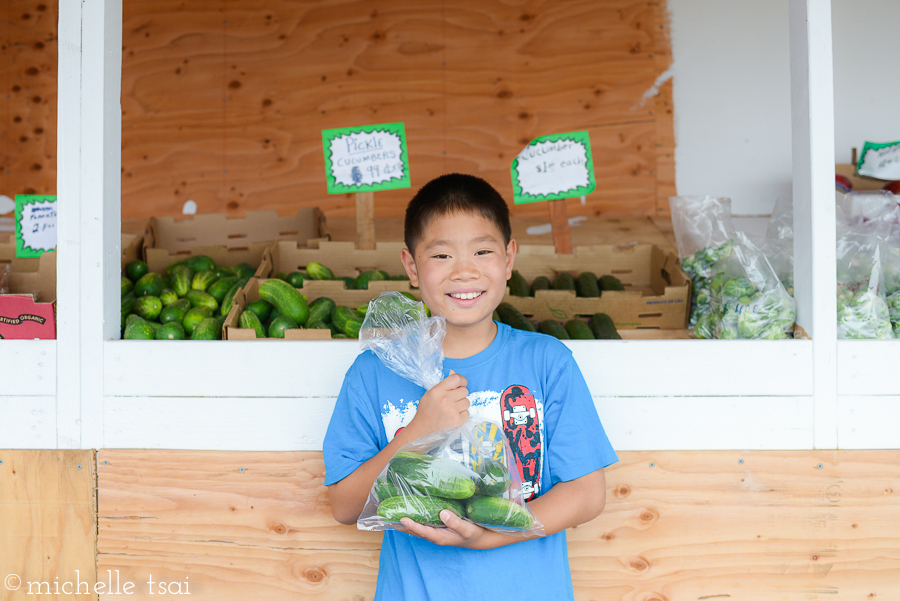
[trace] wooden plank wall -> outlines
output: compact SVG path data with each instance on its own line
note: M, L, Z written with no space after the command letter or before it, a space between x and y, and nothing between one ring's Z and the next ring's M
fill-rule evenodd
M694 601L698 599L741 601L875 600L900 598L900 521L897 517L900 488L900 454L896 451L762 452L621 452L620 462L607 470L608 506L599 518L569 532L569 551L576 597L580 601ZM320 452L270 453L130 450L101 450L98 455L99 499L98 568L101 581L110 572L137 584L131 599L149 598L148 577L188 589L194 600L268 599L372 599L381 537L333 522L323 483L324 471Z
M487 177L511 200L509 166L516 153L536 136L579 130L590 131L598 186L584 205L570 200L569 215L638 216L666 213L674 185L671 81L653 95L655 81L672 63L665 0L458 0L438 3L407 0L264 0L124 0L122 105L123 115L123 219L180 214L185 200L193 199L204 213L275 209L287 215L300 206L321 206L329 216L353 216L353 197L326 195L321 129L402 120L408 135L413 189L446 170L468 171ZM7 90L5 115L0 111L0 193L55 193L56 47L57 4L41 0L9 0L0 19L0 78ZM376 214L381 217L402 215L410 189L376 194ZM517 207L516 214L547 214L545 204Z
M58 451L54 450L0 450L0 579L0 601L23 601L37 599L96 599L96 595L85 594L94 591L96 575L95 551L96 529L95 453L91 450ZM74 592L80 581L81 595L61 595L60 591ZM65 587L60 583L72 582L73 586Z

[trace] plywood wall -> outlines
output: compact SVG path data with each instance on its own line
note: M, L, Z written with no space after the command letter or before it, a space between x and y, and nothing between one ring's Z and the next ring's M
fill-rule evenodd
M664 213L674 188L671 82L656 81L671 63L665 0L458 0L439 2L364 0L197 0L124 0L122 101L123 121L123 219L180 214L185 200L194 200L202 213L273 209L289 215L299 206L321 206L329 216L353 216L353 198L326 195L321 129L400 121L406 123L413 189L439 174L454 169L483 175L511 199L509 167L516 153L536 136L582 130L590 132L598 186L585 202L570 201L569 214L631 216ZM6 90L5 112L0 108L0 193L55 193L56 73L56 2L9 0L0 16L0 78ZM375 212L381 217L401 215L411 189L378 193ZM519 214L546 214L546 205L517 208Z
M57 39L58 5L56 0L6 0L0 7L0 193L12 198L17 194L56 194Z
M569 552L576 600L693 601L700 598L739 601L871 600L900 598L900 520L896 519L900 486L900 456L896 451L830 452L632 452L620 454L620 462L607 470L608 505L601 517L569 532ZM101 450L99 454L98 570L102 580L109 571L138 584L132 599L150 598L146 581L188 584L191 598L207 600L258 599L372 599L377 571L380 536L333 522L323 483L324 471L320 453L270 453Z

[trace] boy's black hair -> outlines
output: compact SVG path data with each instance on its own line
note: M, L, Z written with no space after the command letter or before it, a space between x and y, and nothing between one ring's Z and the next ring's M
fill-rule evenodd
M431 219L458 212L481 215L495 224L503 236L504 245L508 245L512 235L508 207L502 196L486 181L476 176L456 173L441 175L425 184L410 201L406 210L404 228L404 241L410 252L415 254L415 245L422 239L426 227Z

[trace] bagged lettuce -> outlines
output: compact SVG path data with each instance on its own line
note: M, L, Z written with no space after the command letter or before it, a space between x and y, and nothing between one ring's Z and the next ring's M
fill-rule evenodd
M501 425L488 421L471 419L459 427L435 432L404 445L391 459L375 480L357 524L358 529L373 531L398 528L403 517L434 527L445 527L439 515L445 509L488 529L512 535L544 535L543 526L524 501L527 495ZM443 341L447 328L443 316L428 317L423 304L396 292L385 292L371 302L360 332L361 349L371 350L394 372L418 384L427 390L442 381Z

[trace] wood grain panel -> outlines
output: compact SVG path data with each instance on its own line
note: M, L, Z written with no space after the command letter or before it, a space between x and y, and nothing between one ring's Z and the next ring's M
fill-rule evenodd
M12 197L16 194L56 194L57 55L58 4L54 1L28 0L7 0L0 9L0 110L0 193Z
M654 101L639 103L661 69L656 49L668 49L667 29L658 29L659 4L626 0L581 0L518 2L460 0L447 4L335 0L316 2L209 0L187 4L170 0L126 0L124 5L123 60L123 218L179 214L184 200L195 199L203 213L274 209L286 214L299 206L321 206L329 216L353 217L355 206L353 196L325 194L321 129L403 120L408 135L413 189L449 169L484 175L511 199L509 166L516 153L535 136L586 129L591 134L598 188L584 204L569 200L569 214L645 215L655 213L660 129L671 131L671 114L662 114L669 124L660 126ZM377 216L400 216L412 191L400 190L376 194ZM545 215L546 205L516 207L517 214Z
M0 450L0 515L2 519L0 530L0 577L5 579L0 591L2 601L23 601L36 598L37 591L56 592L56 583L86 583L86 591L93 592L96 579L95 550L96 521L94 452L90 450L65 451L47 450ZM76 599L76 595L44 594L39 598ZM98 599L95 594L80 594L78 599ZM33 585L29 594L29 583L47 583ZM67 587L71 592L77 584Z
M896 451L833 451L821 452L620 452L620 462L607 470L608 505L598 519L569 531L569 550L576 600L691 601L698 599L797 601L812 599L892 599L900 596L900 522L896 519L900 486L900 454ZM120 569L121 578L144 584L151 573L156 581L188 583L194 599L269 598L371 599L374 591L380 535L337 524L330 517L320 453L276 453L104 450L99 453L98 566L101 574ZM145 585L139 584L133 599L148 597Z

